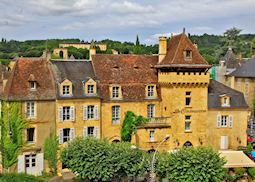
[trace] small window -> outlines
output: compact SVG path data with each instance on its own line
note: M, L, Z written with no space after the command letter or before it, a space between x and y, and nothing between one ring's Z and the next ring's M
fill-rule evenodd
M35 167L36 165L36 154L31 154L29 155L25 155L25 164L26 168Z
M27 102L26 105L26 112L27 118L35 118L35 102Z
M191 92L186 92L185 103L186 108L187 107L191 105Z
M148 88L148 93L147 91L148 95L146 96L150 97L153 97L154 95L154 86L149 85Z
M113 87L112 88L112 98L119 98L119 88L121 87L115 86Z
M187 115L189 116L185 116L185 131L191 131L191 116Z
M89 105L87 108L87 118L90 119L94 119L94 106L93 105Z
M28 128L27 131L27 143L34 143L35 141L34 140L35 128Z
M221 106L225 107L228 107L229 105L229 97L224 97L223 100L223 105Z
M221 126L223 127L227 127L228 116L224 115L222 115L221 118Z
M90 137L94 137L94 134L95 130L94 129L96 128L92 127L88 127L87 130L87 136Z
M72 107L68 106L64 106L63 109L63 120L70 120L71 114L70 116L71 112L70 114L70 108Z
M63 142L66 142L70 140L70 128L67 128L63 129Z
M30 84L30 90L36 90L37 86L37 85L35 81L31 81Z
M192 51L190 50L186 50L185 53L185 58L187 59L191 59L192 57Z
M151 104L150 103L147 107L147 116L148 118L152 118L155 117L155 105Z
M88 85L87 90L88 88L87 93L91 95L94 94L94 85Z
M155 132L154 131L150 131L150 137L149 135L150 139L150 142L154 142L155 140Z
M64 85L63 88L63 95L70 95L70 86L68 85Z
M120 122L120 106L112 106L112 123L115 124L119 124Z

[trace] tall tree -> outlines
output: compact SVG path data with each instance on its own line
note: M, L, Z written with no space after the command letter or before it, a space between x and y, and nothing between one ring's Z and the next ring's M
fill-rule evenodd
M19 103L15 102L3 102L2 105L1 129L1 152L3 160L3 168L6 169L10 168L11 166L17 162L18 155L23 145L22 134L24 129L27 128L28 124L27 122L22 115L20 109L21 107Z
M134 53L136 54L140 54L141 52L141 48L139 38L137 34L136 38L136 42L134 48Z

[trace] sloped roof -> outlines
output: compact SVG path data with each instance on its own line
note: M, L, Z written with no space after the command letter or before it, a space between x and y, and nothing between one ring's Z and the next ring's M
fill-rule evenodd
M223 95L225 94L230 97L230 107L227 108L248 108L248 106L245 101L243 93L242 93L227 86L219 82L214 80L210 80L209 86L208 89L208 108L223 108L221 105L221 95Z
M122 93L124 101L140 101L145 100L145 88L146 84L152 83L157 84L158 78L157 71L154 67L158 61L158 56L136 55L115 55L101 54L97 54L92 57L94 69L97 77L100 81L100 85L101 95L104 101L110 101L109 86L111 84L118 84L122 86ZM157 88L158 94L160 98L159 88Z
M230 76L241 77L254 78L255 76L255 58L248 60L244 62L241 66L236 69L236 70L229 74Z
M61 99L70 98L83 98L94 97L92 96L87 96L84 94L84 90L83 83L87 81L87 80L91 78L96 81L96 77L91 63L90 61L80 61L75 60L71 61L52 61L52 66L56 81L56 86L58 89L56 93L58 99L63 98ZM73 86L73 95L69 97L64 97L60 95L60 90L59 86L61 82L66 79L67 79L71 81Z
M241 61L240 62L237 58L236 60L236 56L233 52L232 48L228 48L228 49L225 55L222 59L223 61L224 59L227 68L233 69L238 67L241 65L239 65Z
M4 95L5 99L10 100L50 100L55 99L55 88L53 76L50 67L50 63L42 58L17 58L15 65L7 82L6 86L4 90ZM37 87L35 91L30 89L29 81L30 75L34 75L34 79L37 83Z
M191 67L205 68L209 68L210 66L207 62L201 55L198 50L196 46L194 46L190 39L186 36L187 35L183 33L172 37L168 42L167 51L167 53L165 57L162 61L162 62L157 65L157 67L188 67L193 66ZM185 59L184 55L184 51L185 51L188 50L192 51L192 58L190 59Z

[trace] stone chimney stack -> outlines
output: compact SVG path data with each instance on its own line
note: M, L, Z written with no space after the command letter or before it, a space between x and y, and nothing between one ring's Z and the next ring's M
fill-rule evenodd
M159 58L158 63L161 63L164 58L165 58L167 51L167 37L163 36L162 36L160 37L159 38L159 51L158 55L159 53Z
M43 52L42 58L46 60L45 61L49 62L51 59L51 52L47 49L46 48Z
M92 44L91 42L91 45L89 51L90 57L89 55L89 60L92 61L92 56L95 55L96 55L96 47L93 42Z

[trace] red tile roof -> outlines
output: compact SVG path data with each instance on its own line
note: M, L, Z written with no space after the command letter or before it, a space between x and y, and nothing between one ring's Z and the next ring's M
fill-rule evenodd
M41 58L18 58L16 63L8 80L6 86L4 90L4 97L8 100L50 100L55 99L55 85L53 75L50 66L51 63ZM30 90L29 82L31 79L33 76L33 80L37 82L37 87L35 91Z
M140 101L145 100L145 90L146 84L152 83L157 84L158 79L157 75L157 71L154 67L158 61L158 56L133 55L116 55L98 54L92 57L93 66L95 70L96 77L100 80L100 91L103 101L110 101L109 84L117 84L121 85L122 89L123 99L125 101Z
M197 67L210 67L210 66L207 62L201 55L196 47L186 35L186 34L183 33L172 37L168 42L167 53L165 57L162 61L162 62L157 65L157 67L165 67L163 66L170 67L189 67L191 66L196 68ZM184 52L184 51L188 50L192 51L192 58L190 59L185 59Z

